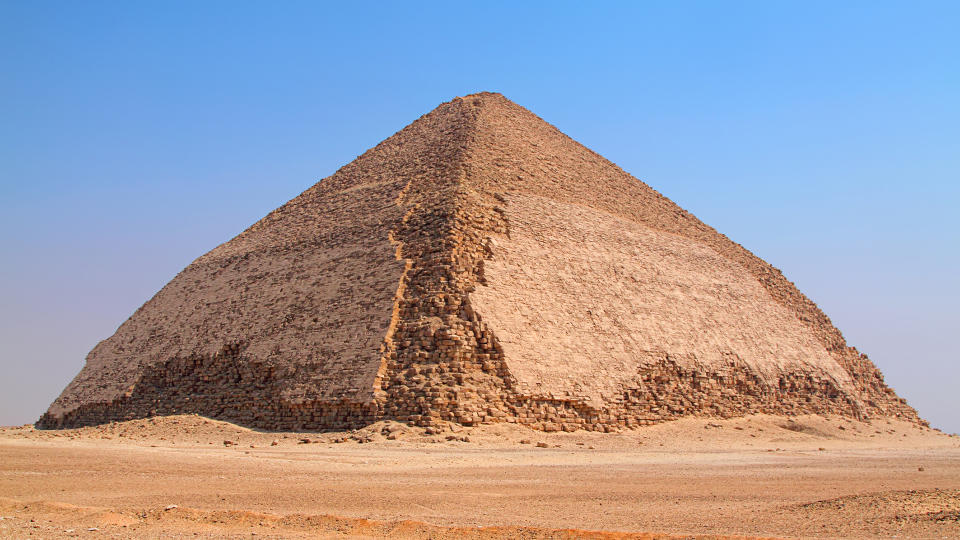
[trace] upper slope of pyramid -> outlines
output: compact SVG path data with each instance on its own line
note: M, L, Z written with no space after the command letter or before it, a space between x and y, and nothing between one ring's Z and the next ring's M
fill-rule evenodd
M438 107L187 267L88 356L86 366L53 404L39 425L53 427L172 412L196 412L268 428L343 427L386 417L415 421L517 421L544 428L631 425L689 414L825 412L917 416L884 383L872 363L847 345L827 317L777 271L627 173L499 94L483 93L455 99Z

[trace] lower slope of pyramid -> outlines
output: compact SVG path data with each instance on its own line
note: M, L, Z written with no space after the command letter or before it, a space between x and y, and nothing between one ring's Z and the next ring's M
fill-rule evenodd
M700 373L705 380L736 365L747 366L768 386L778 386L781 377L799 374L840 391L854 390L850 377L792 313L774 301L760 283L741 267L701 244L676 235L662 233L607 214L528 195L508 196L506 216L511 225L511 237L499 238L484 271L487 284L472 294L473 306L497 336L512 372L527 395L582 396L600 408L631 386L641 367L650 367L668 358L688 371Z
M153 415L192 412L266 429L340 429L388 418L426 425L436 421L521 423L542 429L607 429L658 422L685 415L832 413L861 417L885 415L923 422L884 382L877 368L845 342L826 316L776 270L629 175L499 94L478 94L443 104L234 238L191 264L88 356L86 366L37 424L42 427L72 426Z

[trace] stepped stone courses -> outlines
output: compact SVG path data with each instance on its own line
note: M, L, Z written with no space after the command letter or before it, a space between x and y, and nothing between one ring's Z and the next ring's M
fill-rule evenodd
M660 422L686 415L716 415L828 413L859 417L893 416L924 423L887 385L873 363L848 345L826 316L776 270L625 172L499 94L482 93L456 99L427 114L227 242L193 262L88 355L86 365L36 425L46 428L72 427L156 415L195 413L264 429L346 429L389 418L427 426L441 420L463 423L514 422L545 430L608 430Z

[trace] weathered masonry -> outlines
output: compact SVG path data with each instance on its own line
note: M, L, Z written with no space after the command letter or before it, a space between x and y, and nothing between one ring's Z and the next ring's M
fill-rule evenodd
M778 271L625 172L499 94L482 93L444 103L227 242L195 260L90 353L85 366L37 424L44 428L69 427L158 415L194 413L260 428L282 430L345 429L388 418L423 425L443 420L469 424L510 421L545 430L603 430L648 424L689 415L832 413L858 417L888 416L923 422L885 383L874 365L846 342L826 316Z

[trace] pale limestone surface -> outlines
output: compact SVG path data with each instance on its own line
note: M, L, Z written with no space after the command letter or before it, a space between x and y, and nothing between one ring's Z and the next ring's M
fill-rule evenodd
M733 355L760 373L768 384L776 386L779 375L798 370L832 378L840 388L851 389L851 379L820 343L743 268L696 241L660 231L595 210L530 195L506 196L506 217L510 225L511 236L497 235L491 242L492 257L484 263L486 283L470 295L474 308L497 336L510 370L526 393L565 396L586 396L598 407L632 384L640 368L665 353L679 362L718 372Z

